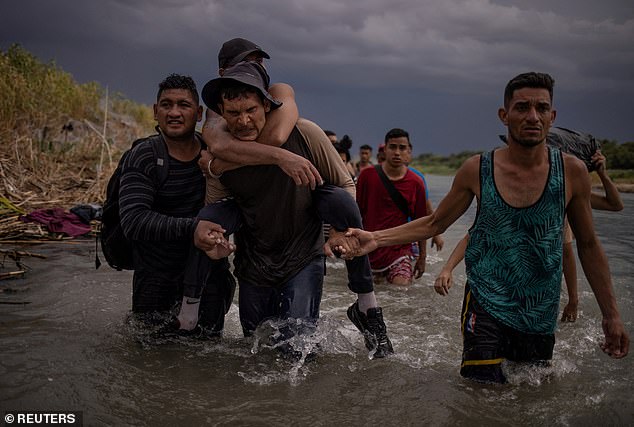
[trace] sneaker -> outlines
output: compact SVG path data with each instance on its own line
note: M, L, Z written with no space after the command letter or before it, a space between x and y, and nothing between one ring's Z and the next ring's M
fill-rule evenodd
M177 317L173 316L171 320L154 331L153 334L158 337L158 336L165 337L177 337L175 336L186 337L201 338L205 335L204 333L205 331L199 323L192 330L180 329L180 322Z
M302 351L294 350L292 346L287 343L285 343L280 346L276 348L279 352L282 358L292 363L297 363L302 362L303 357L303 364L307 364L316 361L318 354L316 350L310 351L304 357L304 353Z
M381 358L394 353L392 345L387 335L386 326L383 319L381 307L370 308L367 315L363 314L358 307L358 302L356 302L348 308L347 313L348 317L364 336L365 344L368 350L375 350L373 358Z

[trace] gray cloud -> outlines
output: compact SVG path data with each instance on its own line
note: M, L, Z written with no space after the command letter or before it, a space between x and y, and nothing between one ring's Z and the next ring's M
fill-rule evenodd
M168 72L176 71L193 75L201 85L215 73L217 52L223 41L240 35L258 42L274 57L269 65L274 80L283 79L295 85L302 112L308 111L344 133L361 136L361 140L377 139L402 116L431 116L434 120L424 125L412 118L401 126L441 139L455 117L476 116L480 131L476 149L501 128L494 117L493 100L499 99L505 82L515 74L529 70L549 71L557 80L557 98L575 111L571 124L605 137L633 140L630 122L622 112L615 128L613 119L596 112L598 107L626 104L634 93L634 9L629 1L519 1L459 0L335 1L289 0L249 1L151 0L86 2L70 0L51 2L24 0L5 6L0 22L1 47L18 41L44 59L53 58L81 80L97 80L145 102L151 102L157 81ZM452 129L453 147L465 147L467 137L479 133L474 128L462 133ZM491 109L485 112L469 111L479 102ZM565 100L592 99L585 107ZM574 117L590 118L597 123L577 121ZM417 108L418 114L397 110ZM349 111L365 111L361 116Z

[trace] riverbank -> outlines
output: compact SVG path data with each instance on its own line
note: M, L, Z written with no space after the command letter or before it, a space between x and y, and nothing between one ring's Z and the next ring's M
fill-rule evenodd
M617 183L615 184L620 193L634 193L634 183ZM603 187L600 185L593 185L593 188L597 188L601 189Z
M634 193L634 170L610 170L608 174L615 184L619 192L624 193ZM454 176L457 170L457 169L444 165L435 165L423 166L413 161L412 166L421 171L427 175L450 176ZM596 174L591 174L593 189L602 190L601 182Z

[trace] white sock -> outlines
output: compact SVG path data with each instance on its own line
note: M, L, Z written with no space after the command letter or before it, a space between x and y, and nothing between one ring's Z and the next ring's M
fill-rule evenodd
M376 308L378 305L374 291L362 294L357 294L358 298L358 303L359 309L362 313L367 314L367 310L371 308Z
M178 314L177 318L180 323L180 329L187 330L193 330L198 322L198 314L200 303L200 298L195 298L184 296L182 302L179 314Z

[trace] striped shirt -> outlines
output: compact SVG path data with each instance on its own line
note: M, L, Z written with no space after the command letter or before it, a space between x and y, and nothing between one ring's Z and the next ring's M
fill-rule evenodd
M193 233L197 224L196 215L203 205L205 190L205 180L197 164L198 157L188 163L169 157L168 178L158 189L156 160L150 144L142 143L133 149L123 165L120 186L120 210L121 222L125 235L134 242L135 252L135 269L147 268L152 270L169 271L182 270L192 241Z

